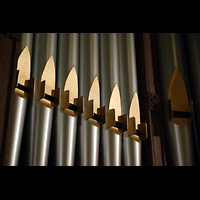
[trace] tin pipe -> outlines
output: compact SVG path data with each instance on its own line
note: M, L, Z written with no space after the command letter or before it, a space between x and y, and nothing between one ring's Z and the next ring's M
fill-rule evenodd
M136 63L135 46L135 42L134 33L120 33L118 34L119 42L119 58L120 80L121 93L122 109L122 115L124 114L128 114L129 112L131 101L135 92L139 93L138 92L137 77ZM142 162L140 161L142 160L141 143L136 142L132 138L128 136L128 132L124 132L123 134L122 153L123 151L122 156L123 160L122 161L123 165L128 166L140 166Z
M99 78L99 42L98 33L80 33L80 61L79 74L78 72L79 78L79 86L80 96L84 96L84 107L86 104L91 84L96 74ZM93 125L88 122L85 117L83 113L79 118L80 119L78 127L78 146L77 153L81 154L78 159L77 163L83 166L97 166L99 157L99 139L100 129Z
M118 38L116 33L101 33L100 36L100 58L101 80L100 84L101 94L101 106L105 106L108 108L110 96L113 88L116 83L117 83L120 89L119 74L118 49ZM122 137L114 133L108 129L106 124L105 123L102 127L101 132L101 144L102 148L101 157L101 161L102 165L107 166L120 166L121 164L121 149Z
M155 35L158 70L160 86L161 95L163 108L163 119L164 133L166 152L167 164L170 165L182 166L185 165L194 165L194 153L193 144L194 146L192 135L192 124L185 127L176 125L168 120L168 109L167 105L168 95L168 89L171 77L176 66L181 74L186 86L188 92L189 90L185 71L186 65L184 58L183 45L181 40L181 36L179 33L173 34L175 33L156 33Z
M51 133L52 122L54 109L52 109L48 108L41 104L41 102L37 102L36 120L35 129L34 148L33 165L36 166L43 166L47 165L49 152L49 148ZM57 33L45 33L47 34L38 35L38 40L40 40L43 36L45 40L45 46L39 46L41 45L40 43L37 47L39 51L37 53L43 54L44 56L41 60L38 58L38 63L36 64L40 64L40 68L37 72L37 75L40 75L37 81L37 91L36 95L37 95L35 100L38 101L38 93L39 83L41 79L42 71L44 68L45 64L43 64L44 60L46 63L50 56L52 55L54 59L55 64L56 63L57 45Z
M193 101L195 112L195 119L193 123L195 132L195 138L197 147L198 155L198 160L200 160L200 154L199 149L200 141L200 137L198 133L200 132L200 123L199 125L200 117L200 104L199 106L200 98L200 94L197 88L197 91L196 89L200 84L200 78L199 80L200 72L200 56L199 58L200 50L200 34L198 33L184 33L184 39L185 49L187 64L187 69L190 86L191 96L191 98Z
M8 160L7 166L17 166L18 164L20 151L24 124L26 111L27 105L27 99L24 99L20 97L15 94L14 101L13 113L12 124L11 135L10 142L10 146ZM31 55L32 54L32 50L33 34L31 33L22 33L21 37L20 48L21 52L23 50L25 46L28 46L30 54Z
M79 48L79 33L58 33L58 50L57 63L56 84L56 88L61 88L60 95L60 103L55 109L53 125L52 130L52 142L51 153L52 161L51 165L62 166L73 166L74 164L75 150L76 138L77 122L77 118L72 117L66 114L61 108L61 97L63 90L65 81L70 70L73 65L75 66L78 74Z

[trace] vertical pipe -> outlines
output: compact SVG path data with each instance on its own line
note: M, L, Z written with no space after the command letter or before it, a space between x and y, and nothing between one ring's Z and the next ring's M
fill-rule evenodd
M61 99L62 93L64 86L65 81L70 70L74 64L78 73L79 50L79 33L58 33L58 50L57 63L56 84L56 88L61 88L60 95L60 103L55 109L53 125L52 130L51 153L52 161L52 165L63 166L73 166L74 164L75 146L76 136L77 122L77 118L72 117L67 115L61 108Z
M189 88L187 84L185 69L184 55L182 43L181 39L181 35L179 33L173 34L175 33L156 33L155 36L157 57L159 78L161 94L163 109L163 121L165 142L167 162L168 165L176 165L180 166L185 165L194 165L194 158L192 134L192 126L191 124L185 127L176 125L168 120L168 109L167 105L168 95L168 89L171 77L176 66L181 74L186 86L188 92Z
M39 102L37 104L37 108L35 129L34 148L33 165L38 165L42 166L47 165L48 158L49 152L49 147L51 132L53 113L54 109L51 109L44 106ZM47 33L45 34L37 37L44 37L45 42L45 46L41 46L41 42L37 47L39 51L36 53L43 53L44 57L43 60L46 63L50 56L52 55L54 59L55 64L56 63L57 43L57 34L55 33ZM38 93L39 83L41 79L42 71L44 69L45 64L41 66L42 62L38 63L42 69L42 70L38 70L38 71L37 75L39 76L37 82L37 92L36 94L37 96L35 100L38 101ZM46 48L41 48L44 47Z
M90 88L91 85L93 80L96 75L99 77L99 46L98 33L81 33L80 36L80 57L79 80L79 86L80 96L84 96L84 107L85 107L87 100ZM79 146L78 149L78 153L80 153L80 159L79 157L80 165L85 166L97 166L98 164L99 146L99 139L100 129L95 126L91 124L85 119L84 114L79 117L78 136L78 142Z
M115 33L101 33L100 36L100 57L101 81L100 85L101 93L101 106L107 106L107 109L108 108L110 96L113 88L116 83L120 86L119 77L118 54L118 43L117 34ZM101 140L102 144L102 159L103 165L108 166L120 166L121 164L121 145L122 137L110 131L111 130L106 127L106 124L104 124L101 130L102 136Z
M32 61L31 74L31 78L35 78L35 91L33 95L28 103L27 110L27 117L26 119L27 121L25 125L24 130L26 132L27 136L27 158L28 162L27 165L31 166L33 165L34 145L36 126L37 112L38 98L38 94L39 82L41 77L42 71L45 65L46 59L45 55L46 39L46 33L35 33L33 39L34 43L33 44Z
M200 78L199 80L200 74L200 56L199 58L200 52L200 34L198 33L184 33L184 39L185 49L187 64L187 69L190 86L191 96L192 101L193 99L195 114L195 120L194 127L196 127L195 134L195 138L197 146L198 154L198 160L200 160L200 154L199 150L200 140L200 135L196 133L200 133L200 122L199 124L200 118L200 104L199 106L200 98L200 93L197 88L197 91L196 89L200 84Z
M122 115L124 114L128 114L129 112L131 101L135 92L139 93L138 92L137 77L136 63L135 46L135 41L134 34L132 33L120 33L118 34L119 40L119 52L120 84L121 89L122 109ZM123 145L122 143L123 149L122 148L123 156L123 164L126 166L140 166L141 164L141 143L136 142L132 138L128 136L127 132L124 132L123 135Z
M14 99L14 103L12 125L11 133L10 146L8 161L8 165L14 166L18 165L19 158L23 131L24 124L26 111L27 105L27 99L24 99L16 95L15 95ZM22 51L26 45L27 46L28 46L30 54L31 57L32 53L32 50L33 34L31 33L23 33L21 34L20 51Z

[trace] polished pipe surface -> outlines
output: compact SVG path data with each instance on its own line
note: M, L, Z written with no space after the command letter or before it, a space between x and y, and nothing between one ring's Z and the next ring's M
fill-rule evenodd
M196 128L195 139L197 144L198 152L199 150L200 140L200 135L197 133L200 133L200 122L199 124L200 118L200 103L199 105L200 100L200 96L199 87L198 87L200 84L200 56L199 58L200 52L200 34L198 33L184 33L184 39L185 49L187 64L187 70L189 79L191 95L191 99L193 100L195 115L195 119L193 123ZM200 161L200 152L199 152L198 153L199 159Z
M122 115L125 114L129 115L129 112L131 101L135 92L137 92L138 94L137 76L136 60L135 49L135 42L134 33L120 33L118 34L119 46L119 58L120 80L121 91L122 107ZM142 158L141 146L142 144L135 141L128 135L128 132L124 132L123 135L123 145L122 143L123 149L123 161L122 161L125 166L140 166L142 163Z
M186 86L188 92L189 90L185 71L186 65L185 67L185 62L183 48L180 33L173 34L175 33L155 33L157 58L158 66L158 70L160 87L161 97L163 107L163 121L165 142L167 165L174 165L178 166L189 165L194 165L194 154L192 134L192 124L185 127L176 125L170 121L169 122L168 115L168 109L167 105L168 95L168 90L171 77L176 66L181 74Z
M16 95L15 94L14 101L14 108L13 113L11 134L10 143L10 147L9 152L8 161L7 165L12 166L17 166L18 164L20 149L24 123L25 116L27 104L27 99L24 99Z
M118 45L117 34L115 33L101 33L100 36L100 58L101 68L100 66L101 74L100 88L101 90L101 103L100 101L101 106L105 106L108 108L110 96L113 88L116 83L118 84L120 90L119 74L118 55ZM121 146L122 136L120 136L114 133L109 129L108 128L106 124L104 124L101 129L101 148L102 146L101 154L101 161L102 165L109 166L120 166L121 164Z
M79 79L79 86L80 96L84 96L84 107L86 104L91 84L95 76L99 76L99 46L98 33L80 33L80 56ZM77 142L78 142L77 152L81 155L77 160L78 165L87 166L97 166L99 158L99 141L100 129L94 125L90 124L90 122L86 120L84 114L79 117L78 134Z
M28 100L20 97L18 97L15 93L14 102L12 125L10 145L10 151L9 156L8 165L18 165L20 153L22 137L24 132L23 133L25 118L26 114L27 104ZM24 46L28 46L30 54L31 56L32 54L32 47L33 37L33 33L23 33L21 34L20 47L20 51L21 51L26 47Z
M37 119L35 141L34 164L33 162L34 167L35 166L46 166L47 164L49 152L49 148L51 133L52 122L53 114L53 109L48 108L44 106L39 102L38 107Z
M46 63L50 56L53 56L54 62L56 65L57 49L57 33L38 33L35 37L36 42L34 50L35 55L33 64L34 66L34 72L36 76L36 83L35 96L34 100L35 106L34 127L34 133L33 144L34 148L33 153L34 153L33 160L33 165L40 165L42 166L47 165L48 157L49 153L50 139L52 126L53 114L54 109L50 109L41 104L38 100L38 96L39 84L41 80L41 76ZM54 89L56 88L51 88Z
M73 166L74 164L75 150L76 138L77 122L77 118L72 117L66 114L61 108L61 99L65 81L70 70L73 65L75 66L77 72L78 72L79 60L79 33L58 33L58 47L57 64L56 83L56 87L61 89L60 96L60 103L55 109L52 131L51 160L51 165L62 166Z

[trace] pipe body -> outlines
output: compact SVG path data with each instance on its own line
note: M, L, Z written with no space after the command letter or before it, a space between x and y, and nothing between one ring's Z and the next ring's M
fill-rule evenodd
M80 96L84 96L84 108L85 108L89 92L92 82L96 75L99 77L99 38L98 33L80 33L80 66L78 76L79 74L79 86ZM99 141L100 129L90 123L85 117L85 113L79 116L78 135L78 146L77 153L81 155L77 159L77 164L83 166L97 166L99 158Z
M122 115L125 114L129 115L129 112L131 101L135 92L137 92L138 94L137 76L136 62L135 47L135 42L134 33L120 33L118 34L119 44L119 58L120 80L121 93L122 107ZM128 132L124 132L123 135L123 143L122 156L123 160L122 161L123 165L128 166L140 166L142 162L142 157L141 146L142 144L135 141L129 136L128 137Z
M55 109L53 125L52 130L52 142L51 153L52 161L51 165L62 166L74 166L75 148L76 140L77 122L77 118L72 117L66 114L61 108L61 99L65 81L70 70L73 65L75 65L78 74L79 58L79 33L58 33L58 50L57 63L56 84L56 88L60 88L60 103Z
M27 99L24 99L16 95L15 94L14 101L14 106L12 124L11 135L10 142L10 146L8 160L7 166L17 166L18 164L20 150L21 146L21 142L23 130L25 116L27 104Z
M50 56L52 55L54 59L55 65L56 66L57 43L57 34L55 33L47 33L43 34L43 32L41 35L37 35L38 37L38 41L41 41L42 37L44 40L45 46L40 45L42 44L37 43L38 46L35 49L38 54L40 53L39 57L35 57L37 58L37 62L40 66L40 68L37 68L36 73L38 77L37 83L36 88L37 86L37 91L35 100L37 105L35 124L34 148L33 165L36 166L46 166L48 163L49 149L51 132L53 116L54 109L47 108L38 101L38 97L39 81L40 83L42 73L46 63ZM45 57L40 57L41 53ZM51 88L54 89L56 88Z
M168 120L168 108L167 104L168 96L168 91L170 80L174 70L176 66L181 74L185 83L189 95L189 89L186 76L185 69L186 68L185 64L183 48L183 44L181 39L181 35L179 33L173 34L175 33L157 33L155 35L158 69L160 87L161 97L163 108L163 120L165 144L166 151L167 165L174 165L178 166L189 165L194 165L194 152L193 145L194 147L193 139L192 124L184 127L176 125Z
M199 124L200 118L200 104L199 106L200 98L200 94L199 89L200 81L199 76L200 78L200 56L199 58L200 52L200 34L198 33L184 33L184 39L185 49L187 64L187 69L190 86L191 96L191 98L193 101L195 113L195 119L193 123L194 127L196 127L195 134L195 138L197 146L198 156L199 157L198 160L200 160L200 154L199 150L200 140L200 135L196 133L200 133L200 122Z
M28 99L24 99L20 97L15 94L14 101L12 125L11 133L10 146L8 161L7 165L15 166L18 165L19 157L20 153L23 130L26 112L27 104ZM32 54L32 47L33 37L33 33L24 33L21 35L20 50L21 51L26 47L24 46L28 46L30 54L31 56Z
M113 88L116 83L118 84L120 90L119 73L118 48L118 38L116 33L101 33L100 36L100 61L101 77L100 81L101 99L101 103L100 101L101 106L106 106L108 110L108 108L110 96ZM121 164L121 150L122 136L120 136L114 133L108 128L106 124L104 124L101 129L101 164L105 166L120 166Z

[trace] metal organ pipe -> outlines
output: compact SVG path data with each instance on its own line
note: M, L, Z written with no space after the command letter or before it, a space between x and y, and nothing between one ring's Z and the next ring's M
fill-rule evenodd
M9 155L7 165L11 166L15 166L18 165L22 139L24 124L26 113L28 99L25 99L20 97L15 94L14 99L14 106L13 111L12 126L11 133L10 146ZM31 57L32 53L32 47L33 37L33 33L23 33L21 37L22 37L20 45L20 52L26 47L24 46L28 46L30 54Z
M98 33L80 33L80 63L78 77L79 75L79 96L84 96L84 111L91 84L96 74L99 78L99 38ZM97 127L89 123L89 121L85 117L84 113L79 117L78 134L78 144L77 150L80 157L77 158L77 163L82 166L97 166L99 158L99 139L100 129Z
M101 68L100 66L101 74L101 82L100 86L101 90L101 106L106 106L108 110L108 107L109 101L111 93L113 88L116 83L120 86L119 77L119 72L118 49L118 40L117 33L101 33L100 36L100 62ZM104 124L103 126L102 124L101 135L102 135L101 140L102 151L101 154L102 156L101 161L103 165L108 166L120 166L121 164L121 152L122 138L121 136L114 133L109 129L108 128L106 124Z
M51 165L62 166L73 166L74 164L76 138L77 124L77 118L72 117L66 114L61 108L61 99L65 81L68 73L74 64L78 73L79 59L79 33L58 33L58 48L57 63L56 84L56 88L61 88L60 95L60 104L55 108L54 121L53 120L51 147L50 155L52 160L51 161Z
M134 33L120 33L118 34L119 40L119 58L120 80L121 93L122 105L122 114L128 114L131 102L132 99L135 92L137 92L138 94L137 77L136 63L135 46L135 42ZM128 132L124 132L123 135L123 164L126 166L140 166L142 162L141 161L141 146L142 144L135 141L130 137L128 136Z
M168 95L168 90L171 78L176 66L180 72L185 84L188 92L189 88L187 84L185 69L186 69L183 49L183 45L181 39L181 35L178 33L156 33L155 35L156 45L156 49L158 66L158 70L160 86L161 95L162 99L163 111L163 116L164 132L167 162L168 165L176 165L180 166L185 165L194 165L194 154L192 132L192 123L187 126L180 126L173 123L168 119L168 109L167 105Z

